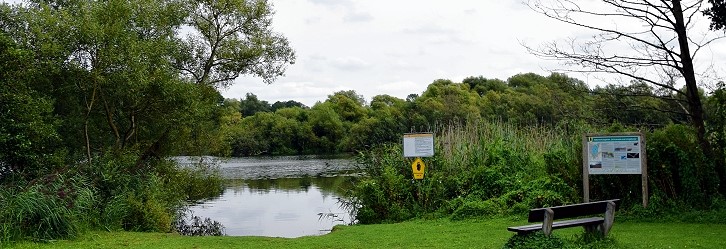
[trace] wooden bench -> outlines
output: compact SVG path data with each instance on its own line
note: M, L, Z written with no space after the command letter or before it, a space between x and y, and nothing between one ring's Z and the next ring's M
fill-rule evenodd
M533 209L530 209L528 222L543 222L538 224L528 225L513 227L508 227L508 230L520 234L525 234L541 230L545 235L549 236L554 228L555 229L582 226L588 231L593 231L598 230L606 237L611 228L614 221L614 215L620 201L619 199L593 202L570 205ZM603 213L604 217L590 217L574 219L568 219L578 217L598 215ZM568 220L553 222L553 221L567 218Z

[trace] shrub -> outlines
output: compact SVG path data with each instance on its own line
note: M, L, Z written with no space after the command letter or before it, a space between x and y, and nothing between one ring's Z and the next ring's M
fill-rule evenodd
M681 125L670 125L660 130L654 131L648 138L648 164L649 178L653 185L652 192L657 193L668 199L680 200L689 205L705 208L713 197L717 197L718 180L716 176L712 159L707 159L697 144L695 131L692 127Z
M557 127L520 127L495 122L471 123L463 125L453 125L438 130L435 135L435 156L424 159L428 166L424 180L411 181L410 160L403 158L401 145L397 143L378 147L360 155L360 161L363 165L365 183L351 191L361 222L368 223L386 221L397 221L417 216L424 217L432 215L449 216L455 219L485 216L489 213L513 214L517 215L526 213L527 209L581 202L582 134L596 130L585 127L567 127L567 131ZM682 125L670 125L647 134L648 171L651 194L651 207L642 210L635 208L633 214L641 217L689 207L702 210L708 208L718 196L718 181L712 160L704 156L696 141L695 131L690 127ZM623 207L631 208L641 204L641 177L637 175L599 175L590 179L590 198L594 200L620 198ZM608 131L633 130L615 124ZM489 200L498 205L482 205Z
M491 200L487 200L485 201L468 201L463 203L460 207L455 210L451 216L451 220L462 220L470 218L483 218L490 217L499 213L502 209L499 204Z
M60 174L52 174L35 181L24 187L16 186L3 186L0 190L0 244L27 238L40 241L62 238L70 238L76 236L82 228L88 225L89 220L88 213L93 213L94 207L98 204L95 198L95 191L89 187L85 178L78 176L67 178Z
M572 146L569 139L558 138L553 131L543 128L519 128L499 123L483 123L448 127L435 137L437 154L424 160L428 166L424 180L411 180L412 176L408 160L402 157L401 144L394 144L377 147L359 156L359 162L365 166L363 180L352 192L358 220L362 223L372 223L386 221L398 221L417 216L450 216L454 219L462 219L468 217L483 217L501 213L524 212L533 207L558 205L573 202L578 198L576 189L568 185L556 175L550 176L545 172L544 155L553 151L570 150Z
M138 168L133 155L116 155L94 158L92 166L82 162L73 167L37 178L29 182L18 181L1 185L0 192L0 244L26 239L39 240L48 240L74 237L84 229L120 230L168 232L172 231L172 223L179 209L189 201L217 195L222 192L222 181L218 171L214 166L204 165L179 166L174 162L165 160L151 161Z

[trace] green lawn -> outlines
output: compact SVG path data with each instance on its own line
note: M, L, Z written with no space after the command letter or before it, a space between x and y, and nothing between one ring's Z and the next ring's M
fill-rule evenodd
M173 234L118 232L90 232L78 239L69 241L59 241L42 244L30 243L16 244L10 248L501 248L514 233L506 231L507 226L524 224L524 222L503 218L484 221L467 221L455 222L447 220L412 221L395 224L367 225L344 227L337 227L335 231L327 235L305 237L293 239L257 237L186 237ZM619 247L626 248L726 248L726 224L647 223L629 221L625 222L616 221L611 236L616 240ZM581 232L582 228L570 228L553 231L558 237L569 238Z

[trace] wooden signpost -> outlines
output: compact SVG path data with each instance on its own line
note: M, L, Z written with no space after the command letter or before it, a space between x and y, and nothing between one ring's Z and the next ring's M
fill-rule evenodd
M648 200L648 192L647 169L646 143L644 135L638 132L630 133L609 133L605 134L593 133L583 135L582 142L583 170L583 188L584 202L589 202L589 176L599 174L640 174L642 177L642 186L643 206L647 208Z

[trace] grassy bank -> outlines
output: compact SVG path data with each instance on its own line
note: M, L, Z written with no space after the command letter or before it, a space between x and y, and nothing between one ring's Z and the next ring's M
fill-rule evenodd
M173 234L121 232L90 232L73 241L58 241L41 244L27 242L15 245L8 248L164 248L501 248L514 233L506 231L507 226L523 224L523 221L502 218L483 221L453 221L445 220L422 221L418 220L394 224L366 225L346 227L337 227L335 231L327 235L306 237L292 239L257 237L186 237ZM726 224L653 223L628 221L616 222L610 237L616 240L616 248L726 248ZM554 234L564 239L571 239L581 233L581 228L555 230Z

